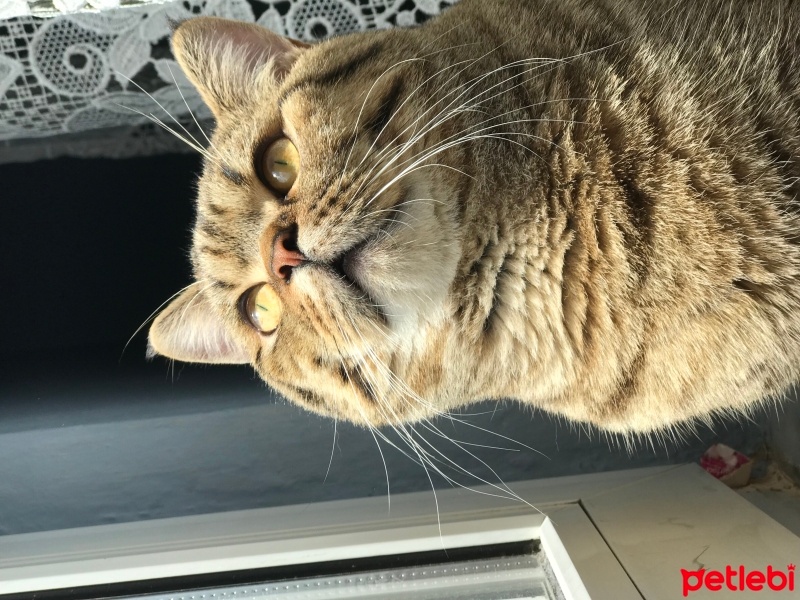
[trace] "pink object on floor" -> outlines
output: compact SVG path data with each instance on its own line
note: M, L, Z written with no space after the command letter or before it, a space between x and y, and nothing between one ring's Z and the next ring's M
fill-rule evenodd
M701 467L709 473L731 487L740 487L746 485L749 480L752 469L752 462L750 458L724 444L715 444L704 453L700 460Z

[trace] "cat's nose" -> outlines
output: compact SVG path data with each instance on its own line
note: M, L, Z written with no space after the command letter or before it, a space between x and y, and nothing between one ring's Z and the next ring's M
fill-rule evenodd
M274 276L280 280L288 281L291 276L293 269L303 264L307 259L298 249L296 235L296 230L290 229L280 231L274 236L270 262L270 267Z

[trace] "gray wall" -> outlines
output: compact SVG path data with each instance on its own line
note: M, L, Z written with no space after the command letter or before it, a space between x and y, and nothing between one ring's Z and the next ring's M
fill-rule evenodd
M187 369L173 382L164 364L152 364L150 376L117 375L98 381L78 374L15 387L4 394L0 426L0 534L6 534L344 498L387 494L387 471L391 493L431 489L425 469L380 440L385 466L370 432L339 423L334 449L334 423L304 412L272 397L246 369L226 371L222 376L211 370ZM469 445L459 448L419 426L417 431L473 476L441 468L464 485L473 485L483 480L495 483L552 476L693 460L711 443L720 440L749 453L758 449L764 441L764 424L726 423L678 443L640 442L630 451L617 442L558 423L544 415L512 405L499 406L481 405L458 419L528 444L533 450L459 422L440 419L434 424L450 437L475 444L507 447L509 451ZM449 485L442 477L432 472L433 485L441 489ZM399 437L386 432L402 448ZM430 495L431 511L435 510L434 497Z
M800 404L796 392L791 394L790 401L783 403L778 410L771 413L768 424L767 441L771 455L798 484L800 484Z

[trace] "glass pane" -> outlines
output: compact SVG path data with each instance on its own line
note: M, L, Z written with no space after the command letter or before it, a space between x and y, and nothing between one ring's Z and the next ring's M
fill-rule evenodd
M314 600L356 598L360 600L446 600L556 600L562 594L554 592L555 585L541 553L533 555L469 561L395 569L378 570L335 576L287 580L242 586L196 590L138 597L149 600L259 600L263 598L280 598L284 600Z

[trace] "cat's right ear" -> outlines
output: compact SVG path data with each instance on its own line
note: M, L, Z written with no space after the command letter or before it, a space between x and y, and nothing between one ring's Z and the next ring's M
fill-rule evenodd
M158 355L185 362L221 364L241 364L250 362L247 349L225 324L206 296L201 283L194 283L180 293L170 303L156 318L151 326L148 337L148 359Z
M272 75L278 83L283 79L301 53L309 46L305 43L281 36L265 28L249 23L213 17L197 17L182 22L175 28L172 38L172 51L181 68L198 91L217 119L226 113L239 107L248 99L248 94L256 87L254 82L268 64Z

